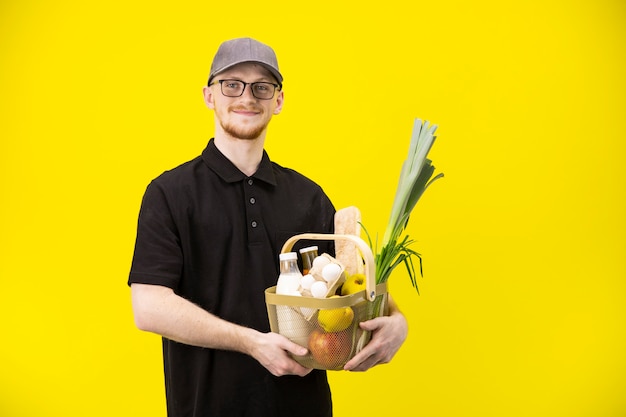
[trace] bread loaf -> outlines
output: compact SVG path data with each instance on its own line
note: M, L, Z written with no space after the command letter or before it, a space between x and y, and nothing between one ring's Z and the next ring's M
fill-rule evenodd
M335 242L335 249L336 259L344 265L347 272L351 275L355 273L363 273L364 268L362 258L355 244L349 241L337 239ZM358 208L354 206L350 206L339 210L335 214L334 220L335 234L343 234L354 235L360 237L361 231L361 214Z

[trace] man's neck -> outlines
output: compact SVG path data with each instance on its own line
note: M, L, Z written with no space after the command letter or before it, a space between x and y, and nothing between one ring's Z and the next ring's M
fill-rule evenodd
M241 171L248 176L253 175L257 170L263 155L264 137L247 140L234 138L228 135L220 135L216 132L214 143L219 151L223 154Z

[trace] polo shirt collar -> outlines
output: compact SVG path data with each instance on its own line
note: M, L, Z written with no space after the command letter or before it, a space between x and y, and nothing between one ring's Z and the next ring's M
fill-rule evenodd
M202 154L202 158L206 165L221 177L225 181L231 183L241 181L248 177L243 173L223 154L219 150L216 146L212 137ZM265 182L271 185L276 185L276 181L271 162L268 155L264 149L262 159L256 172L251 177Z

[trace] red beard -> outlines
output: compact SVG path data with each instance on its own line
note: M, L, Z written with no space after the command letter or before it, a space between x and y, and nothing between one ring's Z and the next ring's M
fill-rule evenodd
M226 123L220 120L220 124L223 130L229 135L238 139L253 140L258 138L268 126L268 122L261 124L257 124L245 125L233 123ZM250 108L233 107L229 109L229 113L238 110L260 112L262 116L264 109L252 107Z

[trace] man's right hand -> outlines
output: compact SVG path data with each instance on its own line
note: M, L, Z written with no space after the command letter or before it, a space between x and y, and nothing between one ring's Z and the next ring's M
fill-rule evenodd
M271 332L267 333L259 333L255 339L249 355L253 357L262 365L275 376L292 375L304 376L310 373L313 369L304 367L294 360L289 354L290 353L296 356L302 356L307 354L307 349L291 341L285 337L276 333Z

